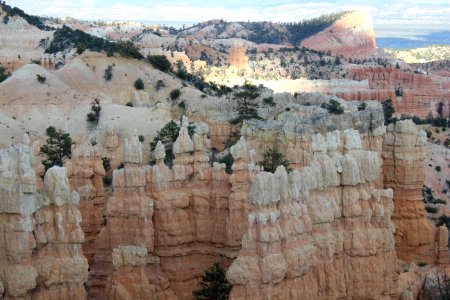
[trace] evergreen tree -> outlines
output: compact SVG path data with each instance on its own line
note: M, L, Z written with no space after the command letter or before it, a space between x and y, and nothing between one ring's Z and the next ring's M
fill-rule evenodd
M276 171L277 167L281 165L285 167L287 171L290 171L289 164L290 163L280 151L276 148L270 148L266 149L263 155L263 160L257 163L259 165L263 167L266 172L270 172L273 173Z
M147 58L150 63L156 68L164 72L165 72L169 71L171 67L171 63L170 62L166 57L165 55L148 55Z
M165 147L166 156L164 161L168 166L172 165L172 162L175 157L173 151L173 144L176 140L179 134L180 128L175 121L172 120L166 124L158 133L158 134L150 144L151 151L154 151L159 140Z
M246 83L239 92L234 94L234 99L237 100L239 116L239 121L244 120L249 120L253 118L256 119L261 119L257 111L258 107L258 103L254 100L260 95L258 88L256 86Z
M215 263L212 267L205 271L205 273L202 277L197 290L193 291L193 295L196 299L211 300L227 300L232 287L230 283L226 280L226 271L219 263Z
M387 100L382 102L383 111L384 113L385 125L395 122L395 118L392 117L395 110L393 106L391 98Z
M70 136L70 134L60 129L56 129L52 125L46 129L47 140L47 144L40 148L40 154L45 156L46 158L43 162L46 171L50 168L54 166L58 166L62 167L64 162L67 158L71 158L71 149L73 142Z

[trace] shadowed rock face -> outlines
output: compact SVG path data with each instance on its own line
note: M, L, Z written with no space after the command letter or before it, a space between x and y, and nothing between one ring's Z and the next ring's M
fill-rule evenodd
M79 195L75 192L71 192L65 168L55 167L48 170L44 179L44 191L39 191L36 184L37 180L35 173L31 165L33 158L30 146L20 144L0 151L0 196L2 204L0 210L0 236L2 241L0 260L0 279L4 290L3 295L6 299L15 298L51 299L86 299L86 291L83 284L87 281L88 263L81 250L81 246L84 241L84 234L80 226L81 220L81 215L78 209Z

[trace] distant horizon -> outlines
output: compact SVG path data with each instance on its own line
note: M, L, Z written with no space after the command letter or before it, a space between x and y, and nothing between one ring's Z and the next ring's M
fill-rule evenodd
M450 36L450 4L446 1L441 0L415 1L391 1L381 0L374 4L370 1L352 0L321 1L263 0L257 0L244 1L230 0L225 2L216 0L204 1L196 0L174 1L164 5L154 0L133 0L129 1L111 0L61 0L57 2L45 0L39 2L28 0L6 0L6 4L18 7L29 14L45 17L71 18L87 21L124 22L128 21L142 23L148 25L165 25L180 28L184 25L189 27L197 23L215 19L223 19L229 22L240 21L254 21L295 22L345 10L366 10L372 15L374 29L377 39L390 38L395 38L417 40L424 40L424 36L437 32L449 31L448 36Z

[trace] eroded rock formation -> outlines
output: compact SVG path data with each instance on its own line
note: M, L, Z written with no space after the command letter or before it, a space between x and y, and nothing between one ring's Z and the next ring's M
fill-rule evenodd
M142 145L137 134L123 142L124 168L113 170L113 188L106 190L101 179L105 175L100 154L119 144L117 133L107 131L106 147L81 145L73 149L73 158L62 168L55 167L47 172L43 191L39 191L32 164L31 148L23 144L0 151L1 231L6 244L0 257L1 279L5 297L21 296L39 299L84 299L87 291L89 299L192 299L192 293L204 271L217 261L229 269L227 277L233 285L231 299L310 299L414 297L423 285L423 275L413 267L399 278L401 287L397 289L397 255L408 262L448 265L448 257L445 228L436 229L425 217L421 194L423 179L422 161L426 135L410 121L401 121L385 130L380 105L370 104L365 111L358 111L344 102L346 113L329 117L320 107L302 107L293 103L293 111L271 121L269 129L263 124L248 122L241 128L242 137L229 150L234 159L231 176L226 173L224 164L210 162L211 143L207 124L200 125L189 135L187 118L182 119L179 135L173 146L175 157L171 169L164 164L165 146L159 141L154 152L155 166L144 163ZM264 148L274 146L286 154L294 170L288 174L282 166L273 174L263 172L255 162L261 159ZM299 96L294 101L313 101ZM88 259L83 257L82 245ZM87 280L87 262L90 266ZM295 118L300 114L308 118Z
M84 285L87 279L88 263L82 252L82 244L84 240L84 234L80 226L81 221L81 215L78 209L79 199L78 193L71 191L65 168L53 167L46 172L44 180L45 185L44 192L37 189L35 170L30 166L33 159L31 148L23 143L0 151L0 238L3 242L0 248L0 279L4 290L2 294L5 299L86 299L86 293Z
M398 257L406 261L421 262L425 262L429 264L434 264L436 260L435 245L435 226L426 218L423 200L422 191L424 180L423 164L424 156L424 150L427 140L426 133L422 130L418 129L414 123L410 120L405 120L389 125L383 143L383 178L384 186L393 189L394 195L395 210L392 216L392 220L396 228L395 238L396 244L396 249Z
M427 75L403 71L393 67L359 67L350 69L351 76L356 80L362 81L367 80L370 88L354 91L348 91L344 90L335 92L337 96L347 100L378 100L382 101L391 99L396 110L399 114L414 115L424 118L431 112L436 117L439 103L443 102L442 111L444 117L449 116L449 103L450 95L447 85L448 79L433 75Z
M245 52L246 50L244 46L233 45L229 50L228 58L228 62L229 66L233 66L239 69L244 69L249 66L248 65L248 57L247 57Z
M381 162L376 152L362 150L360 135L355 130L347 130L344 134L344 153L339 151L334 136L330 135L326 138L318 134L313 140L312 150L314 159L310 166L293 171L288 175L282 166L274 174L262 173L256 176L250 195L250 201L254 206L249 215L248 228L242 239L242 249L226 275L233 285L231 299L241 299L252 298L294 299L379 298L393 296L396 292L396 259L393 235L394 230L390 218L393 209L392 190L379 190L373 186L381 171Z

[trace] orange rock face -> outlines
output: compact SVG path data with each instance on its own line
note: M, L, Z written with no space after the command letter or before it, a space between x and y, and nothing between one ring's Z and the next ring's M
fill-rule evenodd
M390 218L393 209L392 190L378 190L373 185L380 173L381 161L376 153L363 150L359 134L353 130L346 130L343 135L345 154L339 151L340 138L329 135L325 137L319 134L315 135L311 145L313 162L308 167L304 167L287 174L283 167L279 167L275 174L261 173L254 179L249 201L253 204L248 220L248 228L242 239L242 250L227 272L227 277L233 285L230 299L311 299L364 298L377 299L396 295L396 256L394 247L393 228Z
M368 80L370 90L348 91L336 92L337 96L346 100L378 100L383 101L389 99L393 101L394 107L399 114L415 115L424 118L431 112L436 117L439 103L443 102L443 117L449 116L450 91L446 86L447 79L439 76L418 74L411 72L405 72L392 67L363 67L349 70L355 80ZM399 91L396 96L395 90Z
M45 186L44 191L38 191L36 184L36 176L31 164L33 158L31 148L26 145L17 145L0 151L0 237L2 241L0 249L0 279L3 288L2 295L5 299L86 299L86 293L84 285L87 279L88 264L86 259L83 255L81 246L84 241L84 235L80 226L81 220L81 215L78 209L79 195L75 192L71 192L65 168L55 167L48 170L45 175Z
M406 261L413 262L426 262L429 264L434 264L436 260L435 245L435 226L426 218L423 200L422 191L424 180L423 164L424 156L424 147L427 141L426 133L422 130L418 129L411 120L397 122L395 125L389 125L387 133L384 138L383 149L383 168L384 186L394 189L394 197L395 209L392 218L392 220L396 227L395 239L396 243L396 250L398 257Z
M83 217L81 227L85 235L85 241L83 244L83 252L91 265L95 253L95 241L100 229L101 224L104 222L103 217L103 209L106 201L102 178L105 174L101 158L99 149L95 149L90 145L86 145L81 149L75 149L72 155L72 159L66 163L70 185L73 189L77 191L80 196L80 203L79 208Z
M410 121L401 121L384 131L379 108L333 119L333 132L319 122L309 124L302 135L284 129L269 131L243 125L241 134L245 135L230 150L234 160L232 176L225 173L225 164L211 163L207 153L212 144L205 133L188 134L188 120L183 118L179 135L173 146L175 157L171 169L163 163L166 154L163 144L159 142L154 150L155 166L143 163L142 145L137 136L123 142L124 168L113 171L113 189L106 193L102 183L103 169L99 148L90 146L75 147L72 160L63 168L50 169L45 176L44 192L38 192L29 146L17 146L0 151L0 233L6 244L0 248L0 281L5 297L30 297L38 299L85 299L87 294L90 299L192 299L192 294L205 270L217 261L228 268L227 277L234 286L229 299L283 299L392 298L417 294L421 285L418 273L412 271L402 276L401 289L397 289L397 255L407 261L448 265L447 237L448 231L443 227L437 231L425 217L421 194L424 177L421 163L427 136ZM274 174L263 172L254 161L261 156L262 146L278 142L296 169L288 174L282 166ZM372 129L362 123L370 115ZM88 258L83 257L82 244Z
M245 51L246 51L245 47L241 46L241 47L237 46L233 46L229 49L228 62L229 66L234 66L240 69L244 68L248 66L248 58L246 55Z
M173 147L176 158L171 170L163 162L165 152L162 144L158 144L155 156L157 162L155 166L142 165L141 147L137 137L125 143L125 168L114 172L114 193L107 201L105 209L105 221L96 240L96 252L91 270L91 279L89 283L89 295L96 299L148 299L154 297L161 299L190 299L199 279L205 270L218 260L227 266L237 254L245 227L248 212L245 209L245 198L248 194L245 182L249 180L246 169L243 176L236 169L236 189L233 188L223 166L216 163L212 167L204 151L211 146L205 136L194 134L193 139L188 136L186 123L180 131L180 135ZM236 198L236 204L230 205L229 198Z
M312 49L326 52L330 50L333 55L342 55L353 58L360 57L367 57L372 54L376 47L375 33L373 27L370 15L363 12L350 12L338 20L329 27L315 35L302 41L301 46Z

